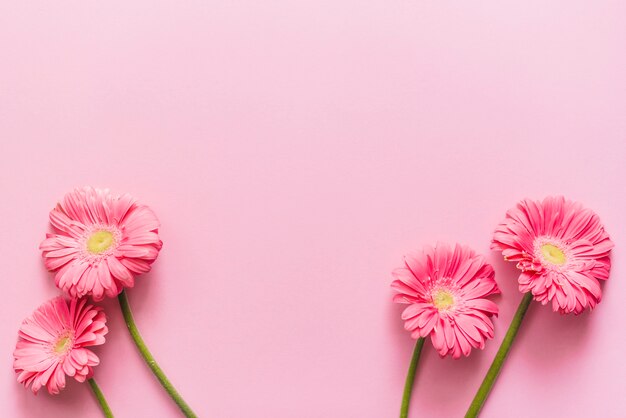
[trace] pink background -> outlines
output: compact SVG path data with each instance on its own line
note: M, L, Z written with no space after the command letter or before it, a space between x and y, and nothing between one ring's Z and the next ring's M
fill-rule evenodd
M152 273L138 280L130 296L141 331L166 372L201 417L396 417L413 342L401 327L400 307L391 305L390 273L406 251L440 240L466 242L493 261L502 291L495 341L466 360L440 360L428 343L420 365L411 415L417 417L461 417L490 362L519 300L515 269L488 250L491 231L517 199L559 193L581 201L599 213L616 244L613 272L597 311L577 317L562 317L534 304L482 416L486 417L626 417L625 319L626 179L626 3L619 1L579 1L467 2L387 0L235 1L2 2L0 3L0 232L3 301L0 305L0 416L7 417L101 416L87 385L71 384L60 396L32 395L17 384L10 364L16 333L23 318L57 292L36 249L47 227L47 212L73 186L93 185L131 192L154 208L162 220L163 250ZM113 299L105 303L111 326L107 344L96 350L102 361L95 375L118 417L176 417L177 412L135 352Z

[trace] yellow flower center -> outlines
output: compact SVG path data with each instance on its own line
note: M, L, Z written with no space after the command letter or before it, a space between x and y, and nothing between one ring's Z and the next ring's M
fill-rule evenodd
M102 231L97 231L92 234L87 241L87 250L93 254L99 254L107 250L114 244L115 240L113 233L105 230L100 230Z
M65 354L71 347L71 340L70 336L66 336L58 340L54 348L54 352L57 354Z
M541 246L541 250L544 260L554 265L562 266L567 260L565 254L561 249L554 245L550 244L545 244Z
M453 295L449 292L444 290L438 290L433 296L433 302L434 306L438 309L443 310L450 308L454 303L454 299Z

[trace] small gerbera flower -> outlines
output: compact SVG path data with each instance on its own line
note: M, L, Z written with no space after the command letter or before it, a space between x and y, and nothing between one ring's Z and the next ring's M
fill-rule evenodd
M105 342L105 335L108 331L106 324L106 317L101 308L88 305L86 299L74 299L67 301L62 297L57 297L41 305L31 316L24 320L19 331L18 340L14 354L14 368L17 374L17 381L36 393L43 387L47 387L50 394L57 394L65 387L66 375L74 378L81 383L93 375L93 367L99 364L99 358L90 350L84 347L100 345Z
M494 270L483 258L468 247L457 244L452 248L447 245L438 244L435 248L427 247L422 252L405 256L405 266L394 270L392 287L397 293L394 297L393 302L409 304L402 314L406 330L410 331L413 338L426 337L430 336L433 345L442 357L450 355L454 358L469 355L472 348L484 348L486 338L493 338L494 330L491 317L499 312L496 304L485 297L499 292L494 276Z
M149 271L163 244L158 235L159 222L155 214L149 207L140 204L128 194L117 196L111 194L108 189L97 189L85 187L73 191L67 194L50 213L50 221L55 233L47 234L47 238L40 245L48 270L57 272L55 278L56 285L73 297L92 295L95 301L103 299L104 295L115 297L125 288L134 287L134 276Z
M545 304L551 301L554 312L581 314L588 306L591 310L600 302L602 292L598 281L608 279L610 268L610 254L613 244L596 214L579 203L567 200L563 197L547 197L543 201L523 200L507 212L505 220L498 226L494 234L491 248L501 250L506 260L517 262L517 267L522 271L518 280L521 293L531 292L535 300Z

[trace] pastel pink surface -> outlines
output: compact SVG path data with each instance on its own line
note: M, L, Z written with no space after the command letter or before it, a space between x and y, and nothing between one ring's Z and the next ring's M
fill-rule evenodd
M534 304L484 411L483 417L620 417L626 415L625 311L623 307L626 245L626 117L626 3L613 1L494 2L286 1L263 1L0 3L0 170L0 258L4 297L0 309L0 351L5 367L0 383L0 416L17 417L101 416L87 386L73 382L56 398L43 393L35 397L17 383L10 362L21 319L58 292L37 248L46 231L48 211L74 186L93 185L131 193L154 209L161 221L164 246L151 274L138 278L129 295L140 328L163 369L202 417L389 417L397 414L413 342L402 328L401 307L391 303L391 272L406 252L437 241L462 242L487 255L502 291L494 341L462 360L440 359L428 344L421 359L411 416L455 417L462 416L491 360L518 303L517 271L489 249L490 233L520 198L562 194L597 211L616 245L602 301L591 315L561 316ZM136 354L113 299L104 304L110 319L106 345L94 349L102 361L94 373L118 417L173 417L178 413Z

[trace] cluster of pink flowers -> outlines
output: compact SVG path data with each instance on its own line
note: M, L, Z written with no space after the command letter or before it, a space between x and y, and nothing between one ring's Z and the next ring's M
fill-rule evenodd
M136 275L149 272L163 245L159 237L159 222L153 211L127 194L116 196L105 190L86 187L69 192L50 213L52 232L47 234L40 247L47 270L54 273L55 284L70 297L58 296L44 303L22 323L14 353L14 367L18 381L36 393L44 386L52 395L64 388L68 375L81 383L91 378L100 358L89 348L103 344L108 331L104 310L90 302L118 296L124 289L133 287ZM608 279L611 265L610 256L613 244L596 214L580 204L561 197L547 197L543 201L523 200L507 212L504 221L497 226L492 241L492 249L499 250L506 260L514 262L519 270L519 290L525 295L518 310L520 317L510 327L511 337L501 346L501 361L488 372L494 375L486 379L466 416L476 416L494 381L531 299L550 305L555 312L579 314L595 308L602 298L601 282ZM405 256L403 265L393 271L394 302L407 305L401 315L405 328L418 342L405 388L402 416L406 416L415 366L425 338L429 338L440 356L458 358L469 355L474 348L483 349L487 340L494 338L493 317L498 315L498 305L488 298L500 292L493 268L482 255L463 245L439 244ZM187 416L196 416L172 388L168 392Z
M596 214L579 203L560 197L548 197L542 201L523 200L507 212L505 220L497 227L493 237L492 248L501 251L506 260L516 262L521 272L518 279L521 293L531 292L535 300L544 304L551 303L553 310L562 313L580 314L587 308L592 309L600 302L602 293L599 281L608 279L610 268L610 254L613 244ZM469 355L472 348L484 348L485 340L493 338L492 316L498 314L498 306L485 297L499 292L494 276L494 271L484 258L468 248L457 244L453 247L441 245L404 256L404 265L393 272L394 302L410 305L401 313L406 327L413 338L429 337L440 356L450 355L455 358Z
M543 201L523 200L507 212L504 221L497 226L492 239L492 249L501 251L505 260L515 262L520 272L518 279L519 290L525 294L493 363L465 416L476 417L492 387L532 299L544 305L551 304L553 310L562 314L580 314L588 308L592 310L600 302L602 294L600 282L608 279L611 265L610 256L613 244L596 214L579 203L560 197L547 197ZM486 297L499 293L494 271L484 258L465 246L439 244L405 256L403 266L393 271L394 280L391 286L395 293L394 302L408 305L401 314L405 328L417 342L407 377L400 416L407 417L416 366L425 338L429 338L440 357L451 356L456 359L469 355L473 348L484 348L486 340L494 338L494 325L491 318L499 313L497 305Z
M18 336L13 365L19 381L36 393L44 386L52 395L64 388L67 375L81 382L92 377L93 367L99 364L99 359L95 353L87 348L103 344L107 333L106 316L102 308L89 304L88 297L98 302L105 297L115 297L125 288L133 287L135 276L149 271L162 246L158 231L159 222L152 210L128 195L115 196L108 190L85 187L74 190L66 195L50 213L52 232L47 234L40 246L47 269L55 274L56 286L69 295L69 299L59 296L44 303L22 323Z

